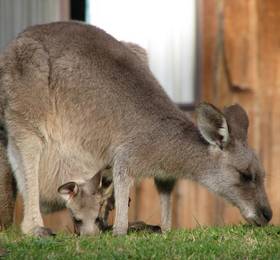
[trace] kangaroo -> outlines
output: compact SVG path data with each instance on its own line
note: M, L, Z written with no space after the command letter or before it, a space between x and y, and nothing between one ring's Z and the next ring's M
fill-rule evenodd
M111 187L102 187L101 174L100 172L91 179L92 180L86 182L82 181L74 181L68 182L62 185L58 188L58 192L61 198L64 200L66 208L70 211L72 218L74 226L74 233L81 235L92 235L99 234L102 230L99 225L98 220L102 217L106 218L107 222L108 215L101 216L100 211L101 205L110 197L111 191ZM51 230L45 228L45 229L34 230L36 234L40 236L45 236L53 233ZM44 195L44 191L40 191L40 195ZM51 209L55 208L52 205Z
M162 178L187 178L198 182L237 206L244 217L248 222L258 225L264 225L270 221L272 214L264 186L264 170L259 160L247 143L248 117L243 108L238 105L227 107L223 112L212 105L204 103L197 107L197 125L170 100L147 66L140 62L138 56L126 46L102 30L93 26L75 22L57 22L29 27L8 45L1 60L0 88L8 137L8 156L24 201L24 219L21 227L23 232L36 235L46 233L40 212L40 190L48 189L56 184L58 179L63 183L70 179L88 180L108 166L112 168L116 212L113 233L119 235L127 233L128 223L128 208L129 190L135 177L156 176Z
M95 234L101 231L108 229L108 219L109 213L114 207L113 186L111 180L111 169L106 169L101 172L88 181L70 181L61 185L61 180L58 179L56 185L52 186L48 189L40 189L40 208L42 213L50 213L67 207L71 214L76 234ZM0 212L0 225L6 227L12 224L16 191L13 182L14 178L6 154L7 138L4 124L1 124L0 135L0 162L1 166L0 181L0 186L4 192L1 193L0 199L1 203ZM134 52L138 57L140 61L148 65L148 57L146 51L138 45L127 42L122 42ZM143 223L136 223L138 230L140 225L144 229L152 227ZM46 228L45 233L37 234L43 236L47 234L52 234L51 230ZM45 181L40 187L44 187L48 186L47 179L39 180L40 182ZM131 223L130 231L134 229L135 223ZM58 194L56 194L56 188L60 185L58 189ZM105 176L110 177L109 179Z

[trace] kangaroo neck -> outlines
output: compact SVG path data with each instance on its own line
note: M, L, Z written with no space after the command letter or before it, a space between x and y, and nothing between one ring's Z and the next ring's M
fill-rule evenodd
M165 171L172 176L177 177L186 178L198 181L212 168L215 163L210 160L209 155L209 144L204 141L199 132L196 126L192 125L188 125L187 127L183 127L181 133L173 138L172 142L168 143L166 148L170 151L166 154L169 154L168 158L165 158Z

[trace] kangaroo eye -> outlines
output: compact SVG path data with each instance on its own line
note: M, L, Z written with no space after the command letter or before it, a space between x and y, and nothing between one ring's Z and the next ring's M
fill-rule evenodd
M241 181L246 183L253 182L254 179L252 174L249 173L239 172Z

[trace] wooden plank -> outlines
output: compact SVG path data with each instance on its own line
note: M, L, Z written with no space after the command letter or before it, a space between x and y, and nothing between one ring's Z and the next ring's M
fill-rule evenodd
M137 216L137 220L145 221L146 223L151 224L157 225L160 224L160 203L159 196L154 184L154 180L151 178L147 178L142 180L137 191Z
M201 40L200 58L201 56L200 66L201 66L200 70L201 94L201 99L204 100L212 101L214 93L213 86L213 74L215 59L214 53L215 45L215 40L217 36L217 30L216 7L216 0L199 0L199 20L198 18L200 24L198 33L200 34L199 39Z
M255 26L255 16L256 12L254 8L255 0L235 0L233 1L224 1L224 48L225 62L224 66L228 66L226 67L231 86L238 89L250 89L252 90L256 87L254 83L254 69L255 59L257 59L256 52L256 43L255 39L256 35Z
M279 93L280 85L279 74L280 76L280 36L279 32L280 16L279 10L280 6L280 1L270 0L264 1L258 0L259 30L259 36L258 40L259 44L259 50L258 54L259 58L259 70L260 94L263 100L261 114L262 121L261 124L261 147L262 155L268 175L267 181L267 185L274 213L273 218L273 223L278 224L280 223L280 195L279 191L280 183L279 157L280 153L279 149L280 145L280 134L279 130L280 128L279 120L280 116L280 107L279 103L280 97Z

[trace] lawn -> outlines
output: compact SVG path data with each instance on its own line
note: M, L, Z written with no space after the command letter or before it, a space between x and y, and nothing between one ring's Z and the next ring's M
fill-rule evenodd
M12 229L0 233L0 244L1 248L0 253L6 259L114 259L280 259L280 227L270 226L262 228L253 227L246 225L233 226L210 228L200 228L192 230L176 230L163 234L133 233L126 236L119 237L115 237L110 233L106 233L96 237L77 237L73 235L59 234L53 238L41 239L21 235L18 230Z

